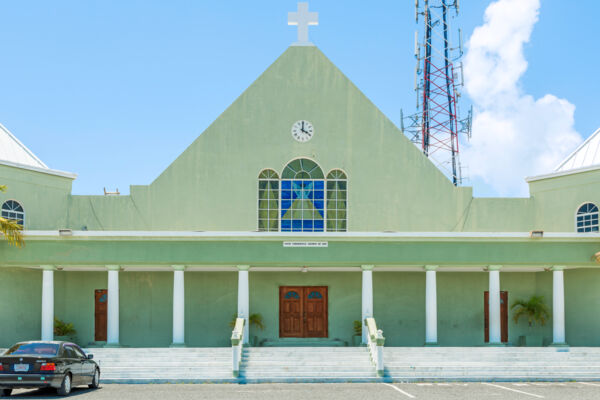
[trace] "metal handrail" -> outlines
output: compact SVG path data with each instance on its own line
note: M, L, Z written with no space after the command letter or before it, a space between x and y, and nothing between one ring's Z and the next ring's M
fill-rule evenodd
M371 318L366 318L364 322L368 330L368 347L371 359L376 368L377 376L384 376L384 370L383 349L385 341L382 330L378 330L376 323L374 318L370 317Z
M238 377L239 373L242 356L243 344L243 340L245 324L245 318L236 318L235 326L232 332L231 340L232 348L232 371L234 377Z

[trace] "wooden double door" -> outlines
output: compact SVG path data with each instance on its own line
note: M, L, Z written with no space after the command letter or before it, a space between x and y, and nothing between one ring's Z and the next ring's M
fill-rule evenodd
M326 286L281 286L279 289L279 337L295 337L299 338L318 337L328 337L328 291Z

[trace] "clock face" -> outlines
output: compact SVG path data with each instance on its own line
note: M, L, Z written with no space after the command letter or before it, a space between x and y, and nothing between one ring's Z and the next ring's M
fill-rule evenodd
M301 142L306 142L312 138L314 134L314 129L311 123L305 120L300 120L293 124L291 131L293 137L296 141Z

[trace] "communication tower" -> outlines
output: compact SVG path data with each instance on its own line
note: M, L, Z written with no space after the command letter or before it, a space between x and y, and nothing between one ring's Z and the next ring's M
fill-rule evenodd
M415 0L415 17L417 24L422 21L423 32L415 31L415 56L417 63L415 74L415 84L417 113L404 117L401 109L401 121L402 129L414 143L420 146L424 154L432 160L452 181L454 185L459 185L462 181L461 167L459 157L459 135L465 135L470 139L471 129L472 108L466 118L461 118L459 110L460 88L464 86L463 67L460 61L463 54L462 41L462 32L458 29L458 45L452 48L450 36L450 20L459 14L459 0L427 0L421 1Z

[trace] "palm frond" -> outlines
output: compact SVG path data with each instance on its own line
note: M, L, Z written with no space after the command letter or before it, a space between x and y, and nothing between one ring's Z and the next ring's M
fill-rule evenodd
M22 229L24 228L15 221L0 217L0 233L3 234L10 245L14 245L18 247L24 246L24 240L22 234ZM6 185L0 185L0 192L5 192L7 188Z
M527 319L529 326L533 326L534 323L538 323L544 326L550 316L549 307L544 302L543 296L534 296L527 300L516 300L511 306L511 310L514 310L513 319L517 324L521 317L525 317Z
M262 315L258 313L254 313L256 314L251 314L249 318L249 323L250 325L254 325L261 330L261 331L265 329L265 326L263 320Z
M22 226L17 223L16 221L0 217L0 232L3 234L10 245L14 245L18 247L24 246L24 241L22 233Z

